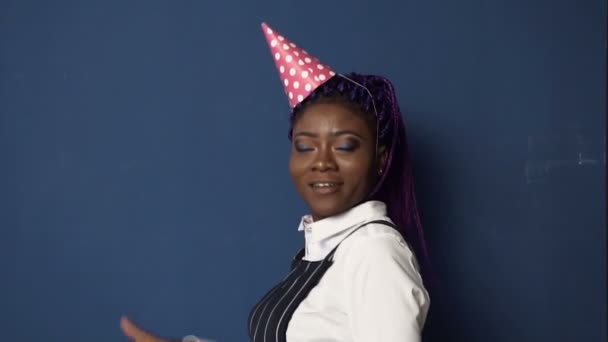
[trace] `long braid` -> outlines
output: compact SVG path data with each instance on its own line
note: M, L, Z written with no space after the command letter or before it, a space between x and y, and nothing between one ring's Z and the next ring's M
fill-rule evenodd
M396 148L399 144L403 144L401 151L403 161L404 175L403 179L407 183L403 185L408 189L404 192L406 197L403 202L395 201L388 201L395 206L402 202L405 208L393 208L394 215L398 212L407 212L405 220L409 221L405 229L408 229L409 237L418 239L417 244L425 262L429 264L430 258L427 246L425 242L424 232L417 204L414 187L413 177L413 173L407 141L404 122L398 103L393 84L386 78L382 77L383 81L386 85L388 89L390 103L393 123L393 136L394 142L391 147L388 158L388 163L392 162ZM388 164L387 168L391 167Z

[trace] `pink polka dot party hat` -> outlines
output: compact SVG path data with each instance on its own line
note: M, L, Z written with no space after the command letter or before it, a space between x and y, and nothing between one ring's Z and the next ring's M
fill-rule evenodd
M280 77L284 86L285 92L288 97L291 108L293 108L309 96L311 92L324 83L336 74L330 67L320 62L319 59L313 56L287 39L278 32L269 27L266 23L262 23L262 29L264 33Z

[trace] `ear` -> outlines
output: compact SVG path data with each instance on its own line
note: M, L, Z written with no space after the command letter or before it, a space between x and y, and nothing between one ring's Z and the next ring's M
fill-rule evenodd
M382 175L383 173L387 171L386 168L387 161L388 157L388 151L385 145L383 145L378 147L377 158L377 169L378 175Z

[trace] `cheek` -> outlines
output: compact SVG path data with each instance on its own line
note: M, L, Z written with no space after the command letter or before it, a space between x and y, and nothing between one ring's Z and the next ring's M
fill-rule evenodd
M293 152L290 156L289 161L289 171L292 178L295 183L297 184L298 179L303 175L305 169L304 164L304 162L300 156L296 156Z
M366 157L362 158L350 159L344 159L339 161L339 164L341 172L344 176L349 178L352 184L365 187L367 183L370 183L371 179L374 174L372 164L372 160Z
M356 175L361 176L368 174L373 165L372 158L366 153L362 153L350 156L348 155L341 157L337 156L336 160L342 171L354 176Z

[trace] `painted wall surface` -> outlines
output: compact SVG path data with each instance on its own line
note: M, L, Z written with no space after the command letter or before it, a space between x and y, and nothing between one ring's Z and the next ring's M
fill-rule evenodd
M438 285L426 331L428 341L506 342L517 341L606 341L606 187L605 183L606 43L606 1L561 0L253 1L240 0L56 1L3 0L0 4L0 332L3 341L123 341L117 322L123 312L161 335L178 337L192 333L224 341L245 341L248 311L265 291L284 275L303 238L297 231L300 216L307 212L292 187L287 171L287 102L259 26L264 20L337 70L384 74L394 81L406 120L415 166L418 195Z

